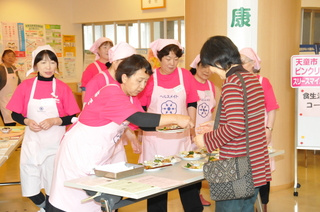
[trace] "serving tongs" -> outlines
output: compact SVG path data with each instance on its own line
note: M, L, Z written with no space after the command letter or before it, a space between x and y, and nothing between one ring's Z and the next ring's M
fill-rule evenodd
M164 168L162 167L172 166L172 164L167 164L165 165L157 166L149 168L147 170L151 169Z

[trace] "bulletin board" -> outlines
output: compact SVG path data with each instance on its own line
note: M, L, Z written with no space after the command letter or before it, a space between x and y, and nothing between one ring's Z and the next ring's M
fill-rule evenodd
M38 46L49 45L54 49L59 61L59 73L56 77L62 80L66 79L70 80L76 78L75 56L76 57L75 39L75 35L62 35L61 25L53 24L39 24L27 23L5 22L0 22L0 54L6 49L12 49L16 54L17 59L14 65L17 69L19 77L22 81L26 79L26 73L31 67L32 53Z
M295 123L296 135L296 148L299 149L320 150L320 55L295 55L291 57L291 87L296 88L296 110L295 115L296 119Z

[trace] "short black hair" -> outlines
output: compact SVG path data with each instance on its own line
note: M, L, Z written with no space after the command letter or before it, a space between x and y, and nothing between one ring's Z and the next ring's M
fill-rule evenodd
M183 51L178 45L174 44L170 44L164 47L164 48L157 52L157 56L161 62L161 59L165 56L169 55L171 51L175 53L175 55L179 58L183 55Z
M149 62L142 56L137 54L134 54L122 60L119 65L116 71L115 77L118 82L121 83L122 83L122 75L125 74L129 78L133 75L139 70L141 69L145 69L145 73L149 75L150 76L153 72L152 73L152 68Z
M224 36L213 36L208 39L204 44L200 52L201 63L205 66L208 65L216 67L219 65L221 66L223 70L227 70L232 66L230 65L238 64L242 64L240 56L240 54L237 47L228 37Z
M197 68L191 68L190 71L192 75L195 75L197 70L195 69Z
M36 55L34 60L33 67L35 67L39 61L43 60L44 57L47 56L52 60L56 62L57 66L58 71L59 70L58 66L59 64L58 59L55 53L49 50L43 50L41 51Z

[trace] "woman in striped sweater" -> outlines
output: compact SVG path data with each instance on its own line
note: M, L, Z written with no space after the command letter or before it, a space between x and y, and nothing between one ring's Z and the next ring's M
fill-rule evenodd
M238 72L243 77L247 91L248 117L249 147L254 184L256 189L255 195L246 199L229 200L216 202L216 212L254 212L254 205L260 186L264 185L271 180L271 176L266 139L264 121L265 117L264 110L264 97L263 90L257 78L242 67L241 62L240 55L237 48L230 39L224 36L215 36L208 39L202 47L200 55L202 64L210 67L211 72L219 75L224 81L221 96L222 104L219 127L215 130L212 130L212 125L208 124L201 126L202 134L195 136L195 142L199 148L206 146L210 152L220 147L220 159L244 156L246 155L246 132L245 125L243 92L240 80L235 73Z

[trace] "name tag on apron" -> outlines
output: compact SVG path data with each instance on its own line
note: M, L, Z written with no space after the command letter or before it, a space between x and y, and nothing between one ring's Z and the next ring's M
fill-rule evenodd
M184 87L181 85L179 85L175 87L174 90L176 93L180 93L179 92L184 90Z
M205 90L205 96L207 96L205 97L210 96L211 91L209 90Z
M56 100L52 98L47 98L49 99L41 99L41 106L45 106L54 105L56 102Z

